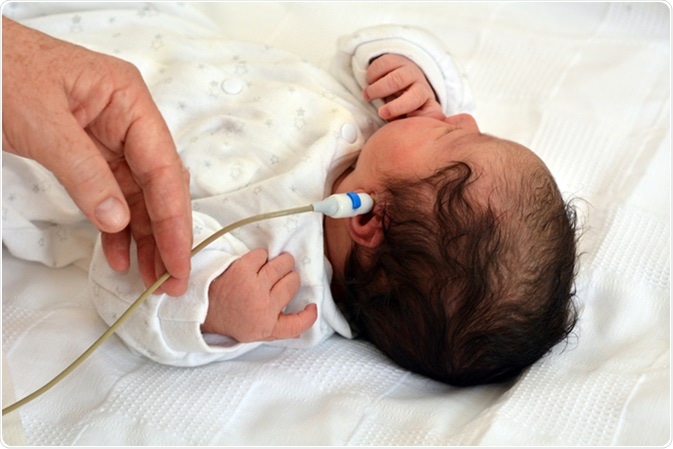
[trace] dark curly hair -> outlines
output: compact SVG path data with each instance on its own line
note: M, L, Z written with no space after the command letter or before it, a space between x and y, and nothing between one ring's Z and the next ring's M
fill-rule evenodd
M504 211L494 207L491 200L485 205L471 199L470 188L479 177L466 162L456 162L419 181L389 181L385 192L376 197L382 208L384 243L373 249L353 246L347 259L343 282L347 293L336 299L337 304L359 336L369 340L403 368L452 385L463 386L505 381L515 377L569 336L577 320L574 285L576 266L576 212L569 202L564 201L552 176L544 167L522 176L514 207Z

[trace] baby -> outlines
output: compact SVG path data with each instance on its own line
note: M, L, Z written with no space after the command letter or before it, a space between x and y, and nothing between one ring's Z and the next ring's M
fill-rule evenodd
M335 301L357 333L372 342L402 367L453 385L469 385L508 380L533 363L569 334L576 320L572 288L575 266L575 214L562 198L551 174L536 155L521 145L480 133L472 116L465 114L438 119L427 117L404 118L385 125L365 143L355 166L342 173L333 186L333 194L359 190L376 196L375 209L369 214L347 219L325 218L326 252L334 270L332 289ZM238 288L249 273L232 269L214 281L211 290L211 308L203 329L218 332L215 323L223 316L254 334L249 324L259 319L258 315L234 317L228 299L234 290L220 287L230 281ZM239 294L240 301L253 300ZM298 285L298 278L286 282Z
M521 145L481 133L470 115L458 115L439 120L431 118L409 118L387 124L366 143L355 167L338 179L333 191L361 190L374 193L377 199L374 213L340 222L326 218L326 244L335 272L333 287L335 300L354 328L404 368L453 385L469 385L501 381L514 377L567 337L576 320L572 289L575 267L575 213L562 199L553 178L541 160Z
M328 193L367 192L376 199L372 212L354 218L314 220L294 227L319 226L325 260L324 277L305 279L299 265L311 263L316 255L315 241L306 245L304 255L260 247L241 246L235 235L224 238L227 252L241 254L233 261L209 263L224 266L222 273L192 276L193 292L181 298L150 297L143 314L119 333L131 347L162 363L193 365L237 357L264 342L307 340L303 346L315 345L331 334L319 317L341 335L366 338L403 368L455 386L505 381L517 375L569 335L576 321L573 286L575 267L575 214L562 197L546 165L530 150L518 144L481 133L472 115L463 113L445 115L447 100L435 82L436 76L402 54L386 53L365 59L363 99L380 104L377 114L387 122L367 139L354 162L329 164ZM119 290L125 278L102 273L99 243L91 270L95 304L108 324L120 315L108 298L112 296L137 296L137 289ZM240 240L262 242L267 231L260 229L253 238L254 230L242 230ZM189 322L179 317L192 302L198 305ZM195 228L217 226L196 216ZM154 325L146 317L162 316ZM317 302L315 294L328 298Z

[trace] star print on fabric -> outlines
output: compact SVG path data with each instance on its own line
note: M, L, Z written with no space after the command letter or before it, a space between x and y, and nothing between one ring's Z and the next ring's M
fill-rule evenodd
M146 6L139 10L138 10L137 14L138 16L146 18L158 15L159 14L158 12L153 10L150 6Z
M156 51L163 47L164 46L163 37L161 34L156 34L158 35L155 35L153 40L151 44L151 48Z
M296 114L294 122L297 129L301 129L305 127L307 123L305 119L304 120L305 112L306 112L303 108L299 108L296 110Z
M306 125L306 121L301 117L297 117L294 121L295 126L297 129L301 129L305 127Z
M208 95L213 98L218 98L219 96L220 87L220 83L214 80L210 82L210 83L208 91Z
M235 69L235 73L238 74L244 74L248 73L247 63L244 61L243 61L236 65Z
M77 15L76 15L71 19L72 25L71 23L70 31L73 33L78 33L83 31L83 28L81 24L81 16Z
M284 226L286 229L288 233L292 233L294 231L298 228L298 223L299 219L296 217L291 216L287 218L285 223Z
M241 176L243 171L241 166L239 165L241 164L236 164L230 168L230 177L233 179L237 179Z

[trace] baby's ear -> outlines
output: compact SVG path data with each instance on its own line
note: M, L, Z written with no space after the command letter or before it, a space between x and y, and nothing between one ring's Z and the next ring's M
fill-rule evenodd
M383 221L378 209L376 209L369 213L353 217L347 219L347 227L350 237L357 244L369 248L374 248L379 246L384 240L383 229Z

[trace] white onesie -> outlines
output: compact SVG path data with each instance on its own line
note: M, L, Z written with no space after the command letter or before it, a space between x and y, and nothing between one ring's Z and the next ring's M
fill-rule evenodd
M340 39L331 74L287 52L250 43L222 39L212 27L153 10L141 14L119 10L78 11L77 18L65 16L62 23L25 22L52 35L136 63L169 127L181 156L190 171L195 244L234 221L261 213L305 205L329 196L334 179L355 160L365 140L382 124L373 107L360 100L366 69L372 59L384 53L400 53L414 60L424 71L448 115L472 110L471 98L443 45L421 29L381 25ZM300 290L287 308L287 312L302 310L309 301L317 304L319 320L299 338L264 344L311 348L336 332L351 338L350 327L336 307L330 292L331 267L324 254L322 214L308 213L258 222L225 235L194 257L188 290L184 296L151 295L118 331L118 335L134 350L160 363L187 366L234 358L257 347L260 343L243 344L222 336L201 334L200 328L208 309L208 284L242 255L255 248L267 248L270 258L287 251L294 256L301 281ZM144 290L133 253L131 269L121 274L111 270L103 256L99 237L94 243L82 217L52 175L33 162L3 154L3 243L17 256L58 267L78 260L94 246L90 267L91 297L101 317L111 325Z

